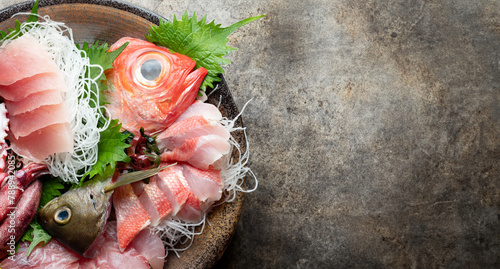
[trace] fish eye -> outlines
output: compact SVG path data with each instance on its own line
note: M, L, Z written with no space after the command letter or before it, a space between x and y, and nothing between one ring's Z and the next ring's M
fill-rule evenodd
M143 77L147 80L153 81L159 77L162 71L162 64L156 59L150 59L148 60L147 60L141 65L140 70Z
M160 53L149 51L136 58L138 59L131 70L130 69L134 81L143 87L150 88L154 88L158 87L159 83L166 78L168 78L170 71L170 63L169 59Z
M67 224L71 218L71 210L69 207L65 206L58 208L55 213L54 218L55 222L62 225Z

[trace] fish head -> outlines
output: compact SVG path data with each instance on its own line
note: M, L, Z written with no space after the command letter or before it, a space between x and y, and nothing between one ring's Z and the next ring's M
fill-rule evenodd
M61 243L81 256L85 257L85 253L100 234L104 232L106 221L110 213L111 207L111 199L112 192L104 192L102 184L87 184L75 189L71 190L65 193L61 196L53 199L39 210L38 216L39 223L47 232Z
M119 119L123 128L135 134L139 134L139 130L142 126L147 134L153 134L163 130L173 123L188 106L194 102L202 82L208 71L202 67L195 70L196 62L187 56L176 53L171 53L167 48L161 47L147 41L133 38L126 37L119 40L110 47L111 52L128 42L127 46L118 56L113 63L113 68L106 72L108 88L107 95L108 101L107 108L111 118Z

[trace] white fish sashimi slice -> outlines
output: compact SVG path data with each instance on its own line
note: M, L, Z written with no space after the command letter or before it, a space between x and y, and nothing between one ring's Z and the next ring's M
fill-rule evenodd
M20 101L29 96L35 93L45 91L52 90L56 90L62 92L67 92L67 86L64 79L64 75L59 70L58 72L42 73L20 80L15 83L11 85L5 86L0 85L0 95L3 99L8 100L14 102Z
M15 259L5 259L0 263L0 267L3 268L19 269L24 268L72 268L79 269L79 255L71 251L62 245L56 240L50 240L47 244L42 247L35 247L29 256L26 255L30 244L29 242L23 242L19 244L19 247L16 253Z
M164 266L165 248L162 241L159 236L152 233L149 229L145 229L138 234L130 244L130 247L135 248L141 255L147 259L152 269L162 269ZM121 267L119 268L132 268L127 266Z
M31 111L24 113L10 116L10 129L15 138L24 137L29 135L34 132L46 127L50 125L64 123L69 123L71 119L64 104L60 103L61 104L43 106Z
M138 182L133 184L134 188L134 192L138 193L138 197L145 210L147 211L150 217L152 226L156 226L159 222L172 213L173 209L171 204L166 195L158 186L157 181L157 177L150 178L148 185L142 182ZM137 185L141 185L138 188Z
M156 175L156 179L158 186L163 192L166 196L170 203L172 207L172 211L171 215L174 216L180 211L182 207L186 202L189 195L190 190L183 185L180 179L184 177L182 168L178 165L174 165L163 170Z
M205 135L217 135L224 139L228 140L230 137L229 131L217 121L213 120L208 120L202 116L193 116L181 121L178 121L161 133L158 136L156 140L158 146L161 151L166 150L172 150L180 146L188 139Z
M0 85L10 85L22 79L42 73L53 72L59 72L59 69L49 53L40 46L38 40L31 36L26 34L13 40L4 46L4 48L0 50L0 71Z
M176 148L172 151L168 151L161 154L161 160L164 162L168 162L181 161L186 162L198 168L206 170L213 164L223 156L229 153L231 146L228 140L222 138L216 135L206 135L204 136L187 139L180 147Z
M197 198L202 201L210 201L214 202L220 200L222 194L223 186L219 170L214 169L202 170L194 167L190 165L185 164L181 167L183 167L184 175L191 189Z
M190 105L176 121L177 122L184 120L193 116L203 116L205 119L210 120L218 121L222 120L222 115L220 111L219 111L217 107L209 103L205 103L200 101L195 101L194 103Z
M61 93L57 90L48 90L46 91L38 92L30 95L23 99L17 102L5 100L5 103L10 116L14 116L20 114L32 111L42 106L49 105L53 105L62 104L63 100Z
M63 152L73 152L73 136L70 127L68 123L63 123L61 124L53 124L34 132L27 136L16 139L9 131L9 138L13 150L18 154L38 162L42 161L51 154Z

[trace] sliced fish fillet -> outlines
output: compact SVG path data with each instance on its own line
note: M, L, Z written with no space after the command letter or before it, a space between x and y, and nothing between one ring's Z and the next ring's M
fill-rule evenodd
M10 117L20 114L32 111L40 107L48 105L55 105L62 104L63 100L60 91L56 90L47 90L32 94L23 99L19 101L11 101L5 100L6 107L9 113Z

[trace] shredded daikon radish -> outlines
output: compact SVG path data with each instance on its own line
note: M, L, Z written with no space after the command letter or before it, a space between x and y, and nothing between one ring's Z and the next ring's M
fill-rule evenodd
M97 160L97 147L100 137L100 132L108 127L109 121L102 128L98 128L98 119L103 118L99 105L92 100L99 100L99 96L92 96L100 93L94 93L90 90L92 84L96 84L97 78L86 77L90 68L98 68L103 73L102 67L95 65L91 65L87 57L82 57L86 53L76 47L71 29L63 23L53 21L47 16L39 16L39 22L22 23L21 28L21 34L35 37L41 46L48 51L65 76L65 81L68 87L67 92L62 93L65 106L71 118L70 125L74 139L74 149L72 153L60 153L51 155L44 161L48 166L50 173L54 176L59 177L66 181L77 183L80 177L91 169ZM30 13L19 13L15 15L33 15Z

